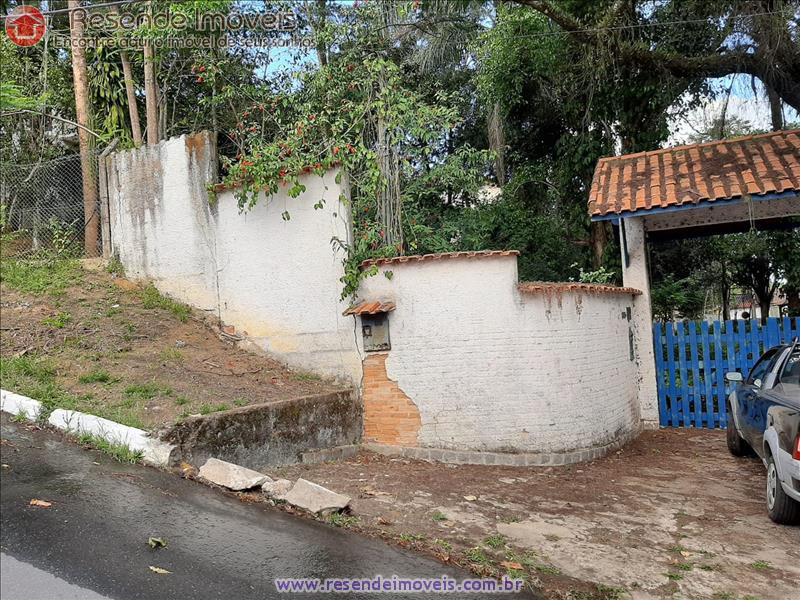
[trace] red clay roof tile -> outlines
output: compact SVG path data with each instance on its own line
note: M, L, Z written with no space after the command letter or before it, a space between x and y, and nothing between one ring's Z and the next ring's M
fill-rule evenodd
M404 263L409 262L416 262L455 258L477 258L499 256L518 256L520 251L512 250L495 250L493 251L466 251L434 254L416 255L401 256L390 258L380 258L363 261L360 266L362 269L375 265L379 266Z
M800 191L800 129L693 145L600 159L596 168L589 196L589 211L592 216L627 213L650 208L667 207L777 192Z
M518 286L519 291L525 293L561 293L565 292L588 293L599 293L622 294L639 295L643 292L635 288L614 286L610 285L573 282L520 282Z
M366 301L349 308L343 313L345 316L354 315L386 313L395 310L396 306L394 302L382 302L374 301L372 302Z

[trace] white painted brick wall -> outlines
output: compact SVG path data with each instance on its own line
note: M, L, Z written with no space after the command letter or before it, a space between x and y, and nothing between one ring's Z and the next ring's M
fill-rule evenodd
M394 300L398 308L389 317L392 348L387 359L387 373L418 406L422 422L418 440L422 446L457 449L495 451L561 452L606 444L638 428L637 377L636 363L629 360L628 321L622 315L632 303L632 295L563 293L561 298L517 291L516 256L503 257L457 258L389 265L380 270L393 272L391 280L380 274L364 281L360 298Z
M245 333L257 346L293 366L355 382L361 381L361 364L355 345L352 320L342 315L348 304L340 301L343 256L331 244L331 238L350 239L348 209L340 203L341 186L335 182L335 172L303 178L308 191L293 199L283 192L269 198L262 197L252 210L240 213L233 191L219 192L216 203L210 207L206 187L213 165L208 162L212 149L182 136L154 146L115 154L110 178L110 213L113 252L117 253L130 278L152 280L159 290L175 298L216 315L219 310L223 322ZM325 198L323 209L314 209L314 204ZM291 215L288 221L281 216L285 210Z

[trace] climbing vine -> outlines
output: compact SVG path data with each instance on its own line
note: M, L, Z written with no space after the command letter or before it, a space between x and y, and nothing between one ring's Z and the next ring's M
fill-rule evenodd
M346 253L343 297L352 296L357 290L361 279L371 273L358 267L367 258L393 256L404 252L401 177L432 163L432 150L459 122L458 110L445 92L435 93L431 102L404 82L400 66L386 56L385 41L371 32L368 18L357 22L346 19L328 23L329 47L334 48L324 65L305 66L283 73L283 81L269 90L255 89L251 91L253 103L240 113L232 136L240 152L227 162L225 183L238 185L236 194L240 209L249 210L262 198L282 191L295 198L306 191L304 175L322 175L331 169L338 169L337 183L346 183L350 197L343 195L339 200L349 203L354 226L353 240L331 240ZM213 66L196 67L198 85L213 85L216 71ZM319 197L314 207L322 208L325 200ZM291 220L291 212L285 211L282 218ZM374 9L363 7L358 9L362 13Z

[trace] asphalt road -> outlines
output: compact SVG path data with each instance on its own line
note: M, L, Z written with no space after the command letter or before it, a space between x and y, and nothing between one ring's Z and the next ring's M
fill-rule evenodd
M262 505L250 505L212 489L156 469L118 463L98 452L86 450L50 431L33 431L2 416L2 466L0 492L0 546L3 555L0 594L3 600L208 599L323 598L323 594L277 594L274 578L391 577L450 577L461 581L467 574L434 561L343 530L339 530ZM388 595L370 592L348 592L344 597L477 598L489 595L408 593ZM165 539L168 547L152 551L146 543L151 536ZM29 505L33 497L53 503L49 509ZM170 574L153 573L151 566L169 570ZM495 593L494 598L530 597Z

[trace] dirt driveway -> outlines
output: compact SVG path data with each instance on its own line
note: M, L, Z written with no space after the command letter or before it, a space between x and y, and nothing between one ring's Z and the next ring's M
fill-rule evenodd
M797 596L800 579L800 529L772 524L766 515L763 497L764 471L757 459L736 459L727 453L723 432L682 430L646 431L637 440L612 455L588 464L545 468L520 468L477 466L450 466L363 453L342 462L282 468L281 476L302 476L354 497L353 518L344 525L429 552L444 560L467 564L477 571L510 571L523 575L553 598L694 598L783 600Z

